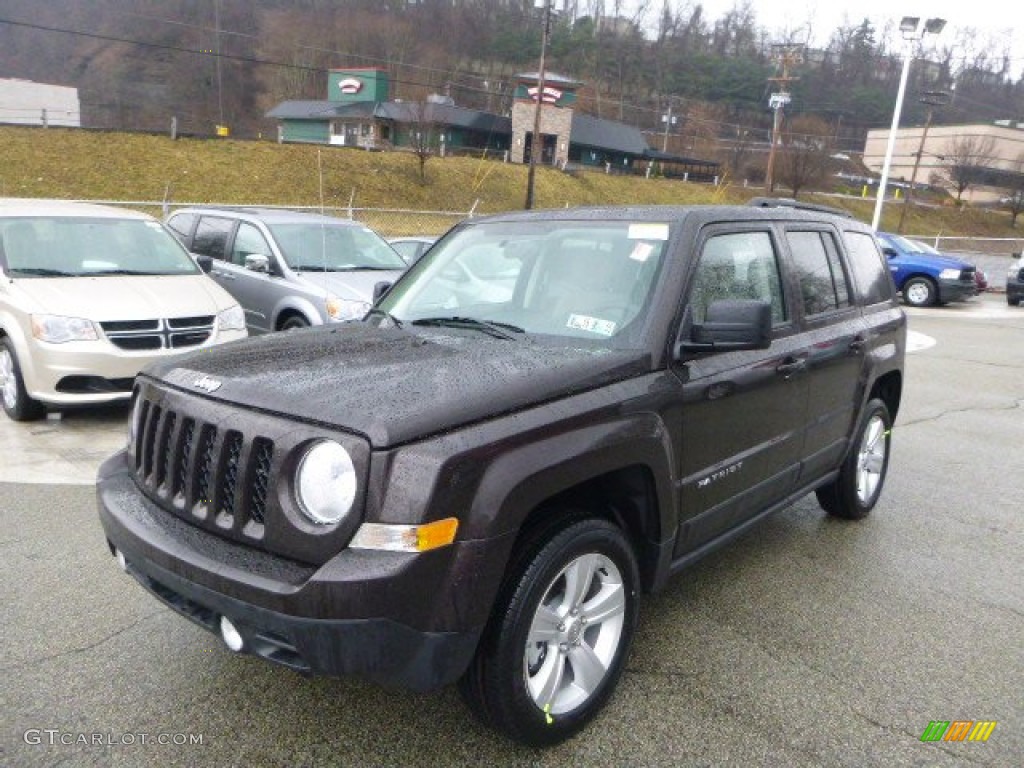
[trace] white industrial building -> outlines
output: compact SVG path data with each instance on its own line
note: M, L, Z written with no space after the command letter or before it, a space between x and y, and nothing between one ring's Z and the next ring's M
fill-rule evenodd
M0 78L0 123L70 127L80 127L81 113L77 88L33 82L28 80Z

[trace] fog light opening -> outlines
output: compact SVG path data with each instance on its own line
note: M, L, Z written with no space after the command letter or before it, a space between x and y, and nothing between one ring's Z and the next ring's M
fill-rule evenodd
M114 550L115 557L119 566L123 572L128 573L128 564L124 555L123 552L118 549Z
M233 652L240 652L244 645L243 638L231 621L223 615L220 620L220 634L226 646Z

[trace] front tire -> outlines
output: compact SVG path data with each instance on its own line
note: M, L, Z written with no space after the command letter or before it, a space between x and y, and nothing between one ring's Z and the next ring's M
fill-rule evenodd
M631 546L620 529L605 520L574 517L553 528L548 526L527 539L514 557L477 653L459 688L468 706L486 722L514 740L530 746L548 746L562 741L583 728L605 704L622 672L636 626L639 580L636 559Z
M0 397L2 397L3 407L9 418L16 421L28 421L40 418L46 412L42 404L30 397L25 387L24 382L13 344L7 336L0 340Z
M816 490L817 498L823 509L831 515L847 519L861 519L868 515L875 505L881 493L886 476L890 453L891 419L887 406L881 399L872 399L867 405L861 420L854 447L842 464L839 475L834 481Z
M903 287L903 295L905 303L914 307L921 307L930 306L937 303L938 295L937 287L933 281L925 277L915 277L908 280Z
M303 316L294 314L287 317L281 324L279 330L286 331L296 330L309 327L310 323Z

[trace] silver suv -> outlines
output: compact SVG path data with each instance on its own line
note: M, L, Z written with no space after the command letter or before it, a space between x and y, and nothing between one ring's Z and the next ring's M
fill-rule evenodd
M361 318L372 305L375 284L395 281L407 265L381 237L361 223L329 216L273 209L193 208L179 209L168 216L165 222L197 258L201 266L244 307L248 331L256 334Z

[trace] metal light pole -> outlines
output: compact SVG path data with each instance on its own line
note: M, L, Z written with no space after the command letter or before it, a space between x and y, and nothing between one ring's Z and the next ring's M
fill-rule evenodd
M672 113L672 104L670 100L668 107L667 113L662 115L661 119L665 124L662 152L667 152L667 146L670 127L676 123L676 118Z
M929 129L932 122L934 107L946 104L948 100L948 94L944 92L932 91L923 93L919 101L929 105L925 122L917 153L916 153L909 186L906 192L902 206L899 220L896 231L902 235L906 213L911 201L921 160Z
M906 44L904 59L894 112L888 139L872 222L872 229L878 230L891 163L892 157L910 66L913 56L914 43L922 40L926 34L940 34L946 23L944 19L936 18L926 20L908 16L901 19L900 30Z
M544 16L541 49L538 72L538 81L534 122L528 171L526 198L524 208L528 210L532 209L534 204L534 188L537 157L542 150L541 131L541 112L544 98L546 51L549 37L551 13L553 0L540 0L544 5Z

